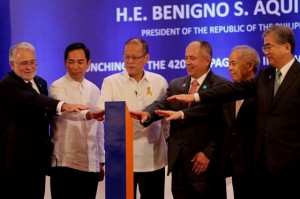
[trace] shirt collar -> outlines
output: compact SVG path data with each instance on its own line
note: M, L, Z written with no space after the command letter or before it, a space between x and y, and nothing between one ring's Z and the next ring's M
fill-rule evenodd
M209 70L197 79L199 85L201 85L206 77L210 71L210 68ZM190 86L192 83L192 82L196 79L192 77L191 78Z
M67 73L66 76L67 81L68 80L71 85L72 86L76 88L81 88L79 87L84 88L85 88L85 82L86 82L84 78L82 82L78 82L72 79L70 75Z
M149 82L149 73L148 72L144 70L144 74L141 80L139 81L145 81ZM127 76L128 80L133 81L134 79L130 77L127 71L125 69L124 74Z
M294 58L290 61L280 69L281 75L282 73L282 78L284 78L290 68L294 62L295 60L295 58ZM276 69L276 73L278 70L279 69Z

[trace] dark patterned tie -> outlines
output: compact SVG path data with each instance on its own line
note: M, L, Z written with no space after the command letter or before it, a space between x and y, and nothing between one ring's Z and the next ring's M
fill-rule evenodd
M27 83L31 88L33 88L32 84L29 80Z
M37 87L36 89L30 81L26 83L35 91L35 92L40 93L37 89L36 91Z

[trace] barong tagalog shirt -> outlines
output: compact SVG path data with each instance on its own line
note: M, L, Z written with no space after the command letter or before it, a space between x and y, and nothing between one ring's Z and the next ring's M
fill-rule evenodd
M168 85L166 80L160 75L146 71L144 71L144 77L138 82L134 79L130 77L127 71L123 71L123 72L115 74L105 78L102 85L100 98L97 105L98 109L105 109L104 105L106 101L125 101L130 111L142 110L156 100L159 100L165 93ZM167 147L165 139L169 134L169 123L160 120L153 123L146 128L141 125L139 120L133 119L133 128L134 138L133 142L134 146L134 172L143 172L154 171L162 168L167 165Z
M81 83L73 80L68 74L53 83L50 88L50 96L56 99L62 100L66 103L87 105L90 109L75 113L67 113L65 112L55 118L51 127L52 136L52 140L54 147L52 166L63 166L87 172L100 172L100 163L105 163L104 136L103 123L95 120L86 120L86 113L89 111L96 111L96 105L100 95L100 90L95 84L85 79Z

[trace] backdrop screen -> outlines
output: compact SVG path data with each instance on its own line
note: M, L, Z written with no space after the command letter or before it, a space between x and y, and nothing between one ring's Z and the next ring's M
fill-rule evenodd
M85 0L56 0L46 1L26 0L22 1L16 0L4 0L0 12L3 16L0 20L5 31L1 31L0 39L2 44L0 57L1 77L9 70L8 59L9 47L17 42L26 41L31 43L36 47L38 64L38 75L46 79L49 85L66 73L63 57L66 46L73 42L84 42L91 51L91 65L85 77L100 87L104 77L124 70L122 55L125 41L132 37L141 37L149 43L150 60L145 69L163 75L168 81L187 74L185 68L185 49L189 42L198 39L205 40L211 43L213 50L212 70L216 73L230 79L228 71L228 57L231 49L237 45L249 45L253 47L259 52L261 59L260 69L267 65L267 60L261 51L263 41L261 36L264 30L273 24L282 24L292 27L297 40L300 34L299 0L255 0L251 1L243 0L216 1L206 0L188 0L184 1L178 0ZM299 41L297 41L295 56L299 60L300 56Z

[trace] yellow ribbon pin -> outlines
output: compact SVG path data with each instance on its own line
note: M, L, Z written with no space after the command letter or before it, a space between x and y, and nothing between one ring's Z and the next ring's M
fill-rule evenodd
M152 91L151 93L150 87L147 87L147 95L153 96L152 95Z

